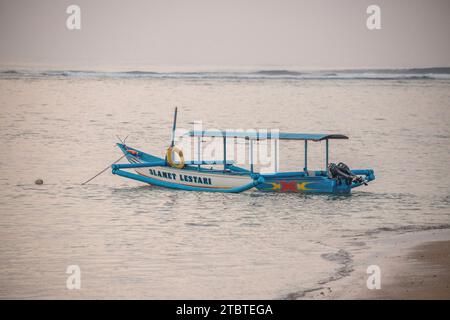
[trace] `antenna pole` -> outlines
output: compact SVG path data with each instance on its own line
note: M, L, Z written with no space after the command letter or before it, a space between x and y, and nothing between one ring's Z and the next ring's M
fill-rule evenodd
M175 107L174 116L172 132L171 148L172 147L174 146L175 134L176 127L177 115L177 107Z

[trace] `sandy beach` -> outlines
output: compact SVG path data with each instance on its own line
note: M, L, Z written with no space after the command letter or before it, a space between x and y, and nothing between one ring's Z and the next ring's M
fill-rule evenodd
M450 241L443 241L429 242L415 247L411 253L401 258L407 265L403 274L401 271L396 274L390 274L386 279L386 283L382 291L378 290L367 291L357 298L372 299L450 299L450 291L449 287L450 283ZM404 264L399 264L399 266L404 266Z
M450 299L450 229L413 232L399 235L388 235L382 240L377 240L372 243L368 252L353 252L353 270L349 276L330 283L319 289L304 295L305 299L433 299ZM381 272L381 288L369 290L365 284L369 275L366 271L367 265L379 265Z

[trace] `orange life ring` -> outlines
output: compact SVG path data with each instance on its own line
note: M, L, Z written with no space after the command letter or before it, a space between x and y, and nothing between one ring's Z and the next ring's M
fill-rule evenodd
M182 150L176 147L168 147L166 155L168 164L172 167L179 169L180 169L184 168L185 164L184 158ZM180 159L181 160L177 163L176 164L173 160L173 153L176 153Z

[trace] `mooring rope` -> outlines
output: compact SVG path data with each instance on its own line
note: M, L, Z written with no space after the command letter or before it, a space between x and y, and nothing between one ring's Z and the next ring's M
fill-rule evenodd
M111 166L112 165L118 162L123 159L126 155L125 153L124 155L123 155L118 159L109 165L104 169L95 175L93 177L82 183L80 184L83 185L84 185L100 175L110 168Z

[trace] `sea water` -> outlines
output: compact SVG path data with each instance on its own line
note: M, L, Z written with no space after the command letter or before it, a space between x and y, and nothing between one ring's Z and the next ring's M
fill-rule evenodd
M450 227L450 72L441 70L314 72L307 73L282 70L231 72L112 72L3 70L0 74L0 186L0 298L145 298L164 299L293 298L352 272L352 251L369 250L364 241L389 234L426 229ZM170 141L174 106L179 108L178 127L189 129L194 121L201 120L204 128L253 129L277 129L281 131L315 133L327 132L347 134L351 139L330 141L330 162L343 162L355 169L374 168L376 181L353 190L352 196L281 194L250 191L239 194L204 193L161 189L112 175L109 170L86 185L82 183L120 157L116 136L127 137L127 145L162 157ZM301 142L280 141L280 170L303 170L303 146ZM324 170L324 142L310 142L308 168ZM66 284L69 265L78 265L81 271L81 290L68 290ZM44 180L43 186L33 184L39 178Z

